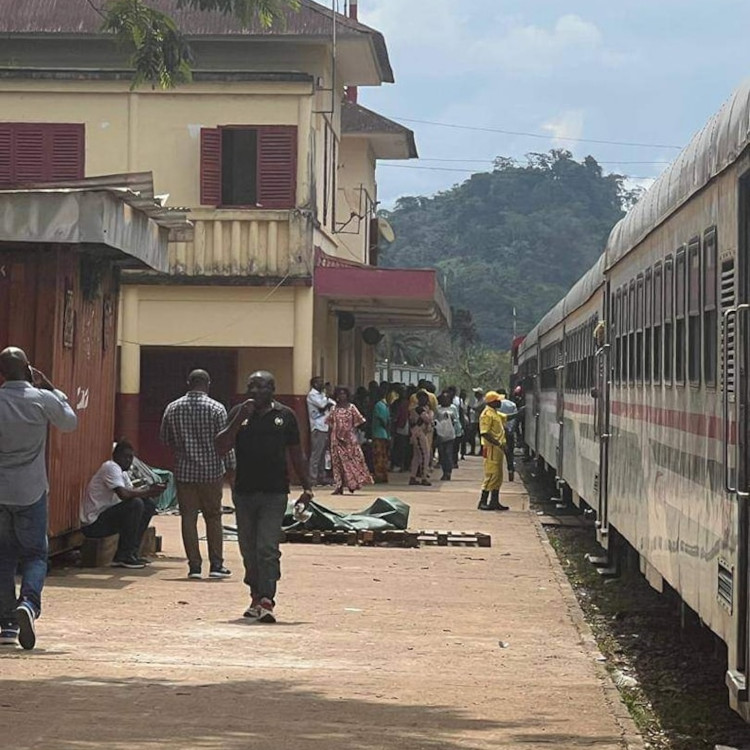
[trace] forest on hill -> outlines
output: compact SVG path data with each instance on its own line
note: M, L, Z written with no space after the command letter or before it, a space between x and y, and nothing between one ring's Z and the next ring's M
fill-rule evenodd
M454 345L508 350L513 334L513 308L516 312L518 334L527 333L591 266L603 250L610 230L641 192L627 189L624 176L604 173L593 156L577 162L567 150L529 154L524 164L504 157L496 158L492 172L474 174L461 184L431 197L402 197L391 211L381 212L394 228L397 240L380 254L382 266L438 268L452 308L469 312L476 334L475 341L460 340L467 330L463 313L461 329L453 335Z

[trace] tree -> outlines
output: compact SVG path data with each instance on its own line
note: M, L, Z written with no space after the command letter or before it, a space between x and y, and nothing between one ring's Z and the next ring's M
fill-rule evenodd
M133 87L146 83L156 87L167 89L191 80L192 54L189 46L172 17L150 4L149 0L80 0L92 6L102 17L102 29L114 35L123 48L129 52L131 64L134 70ZM299 10L301 0L176 0L176 7L232 15L247 27L257 23L264 29L285 22L287 12Z
M454 311L455 340L476 344L461 310L467 310L482 345L509 349L515 326L518 333L526 333L595 262L605 247L610 230L639 195L627 187L624 176L605 173L591 155L578 162L569 151L557 149L543 154L531 153L525 162L498 156L490 172L475 174L463 183L431 197L402 197L391 212L383 212L396 231L396 241L381 254L382 265L436 268Z

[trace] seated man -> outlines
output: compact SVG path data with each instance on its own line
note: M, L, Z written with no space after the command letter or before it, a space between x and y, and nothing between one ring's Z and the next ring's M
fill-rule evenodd
M135 569L144 567L148 562L138 556L143 536L152 518L156 513L156 505L151 498L155 498L166 489L166 485L156 484L135 490L127 473L133 461L134 449L128 441L122 439L115 446L111 460L104 462L91 479L86 490L81 512L82 531L87 538L101 538L119 533L119 542L112 566Z

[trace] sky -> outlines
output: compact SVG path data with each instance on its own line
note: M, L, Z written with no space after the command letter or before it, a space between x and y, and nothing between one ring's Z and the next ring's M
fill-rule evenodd
M530 152L566 147L579 159L591 153L606 170L631 176L634 184L649 185L700 128L750 72L747 31L750 26L750 4L744 0L494 0L359 0L359 20L385 33L397 83L360 90L360 103L415 130L420 161L379 162L378 177L381 206L388 208L402 195L431 195L459 183L476 171L489 170L496 155L522 158ZM424 124L412 120L542 135L534 137ZM650 145L633 146L573 141L568 138Z

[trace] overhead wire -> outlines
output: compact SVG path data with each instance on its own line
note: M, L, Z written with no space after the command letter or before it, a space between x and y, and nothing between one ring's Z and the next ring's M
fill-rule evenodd
M438 167L394 164L380 164L378 168L393 168L432 171L450 172L466 174L476 174L477 170L469 167L465 168ZM534 175L537 173L531 172L523 172L523 171L505 175L501 172L495 174L495 176L504 176L514 178L524 175ZM632 179L656 179L652 176L620 175L620 176Z
M557 140L574 142L646 148L664 148L680 150L682 146L673 145L609 140L560 136L550 133L545 134L523 131L515 131L503 129L424 120L403 117L391 116L393 120L454 129L466 130L480 132L498 133L508 135L518 136L548 140Z

